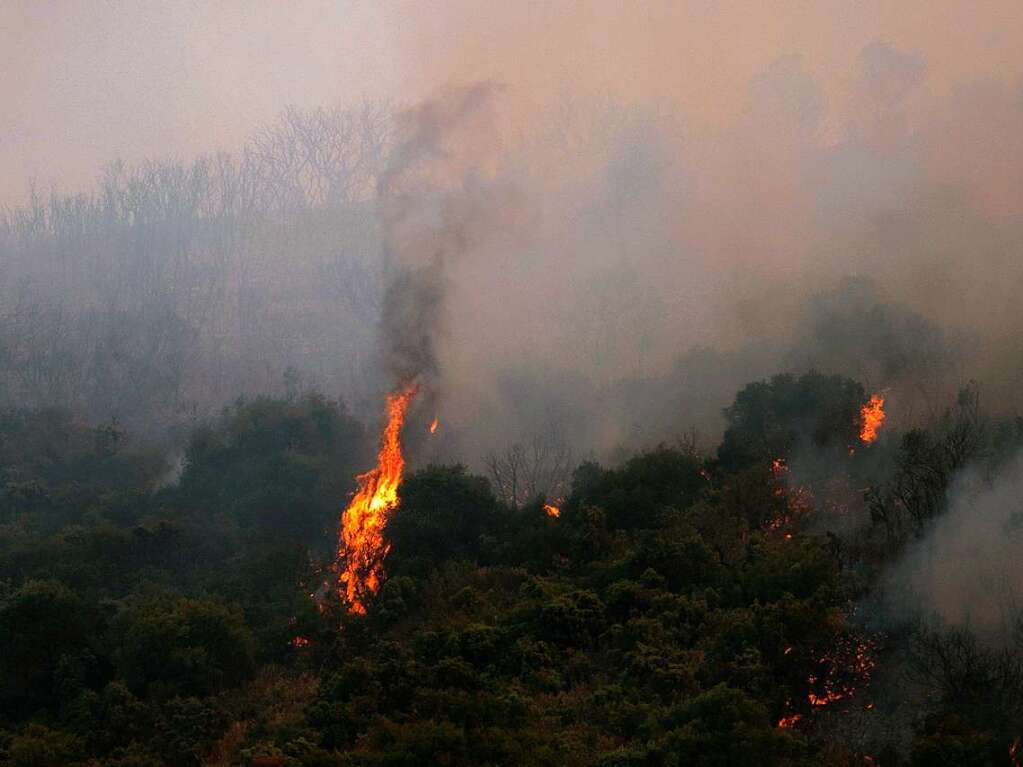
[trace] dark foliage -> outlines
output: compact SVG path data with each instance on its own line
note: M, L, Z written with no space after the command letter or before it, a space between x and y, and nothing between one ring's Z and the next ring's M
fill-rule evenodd
M322 540L336 525L339 506L352 486L352 477L365 464L366 456L362 427L348 415L343 406L313 394L294 401L263 399L237 405L225 413L221 427L196 431L186 450L184 471L172 495L173 504L221 513L242 527L308 540Z
M387 526L386 580L364 615L342 614L329 568L337 515L355 475L372 458L361 427L338 405L315 396L241 403L191 437L180 478L159 488L165 462L112 427L95 428L54 413L11 413L0 424L6 438L0 459L4 517L0 533L0 761L14 765L150 767L187 764L364 767L386 765L551 765L619 767L861 765L870 752L827 731L811 697L845 670L837 657L860 636L847 607L864 589L863 561L851 571L846 543L818 523L790 519L789 488L770 463L808 445L845 454L864 390L847 379L809 374L750 385L729 410L730 428L715 462L686 447L658 447L610 468L589 462L579 467L557 517L548 516L540 500L506 502L464 467L429 466L404 477L400 505ZM906 633L913 682L931 697L910 741L872 752L885 765L999 764L1018 733L1023 682L1018 648L992 650L970 634L937 626ZM878 497L891 500L911 479L939 498L950 471L979 455L994 466L1020 444L1015 423L986 424L966 398L934 427L876 451L870 461L896 461L876 484ZM860 508L868 535L885 528L884 518ZM852 693L834 706L848 713L861 705ZM801 716L795 728L778 727L782 716Z
M816 451L839 452L856 443L859 430L859 412L867 397L861 384L838 375L826 375L812 371L797 378L787 374L777 375L769 380L752 383L740 390L733 404L723 411L728 425L717 453L722 467L730 471L740 470L758 462L789 458L798 448L810 448Z

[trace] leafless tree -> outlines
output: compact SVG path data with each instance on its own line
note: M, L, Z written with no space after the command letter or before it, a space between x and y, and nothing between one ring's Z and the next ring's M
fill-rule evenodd
M984 645L969 628L921 624L914 632L910 648L910 661L909 670L911 677L937 691L944 700L958 704L987 705L1003 714L1019 716L1023 711L1023 636L1018 629L1010 641L1000 646Z
M213 411L238 395L265 393L282 387L284 370L295 367L316 386L353 397L370 386L371 356L382 270L380 237L373 204L376 180L387 161L392 116L388 104L368 102L352 108L289 110L257 132L239 153L200 157L191 162L113 163L90 194L32 194L24 206L0 211L0 405L64 405L104 420L113 415L132 427L130 409L151 422L180 411Z
M918 430L908 433L904 438L897 472L885 486L873 489L868 493L867 502L874 522L884 525L891 547L901 546L909 534L922 535L928 524L944 507L947 491L955 475L968 464L983 457L987 446L988 426L980 407L978 388L973 384L960 391L954 406L945 411L932 431Z
M564 441L557 429L553 427L547 431L534 436L527 444L515 443L501 453L492 452L485 457L485 465L499 498L514 509L539 498L554 500L559 499L567 492L573 466L571 447Z

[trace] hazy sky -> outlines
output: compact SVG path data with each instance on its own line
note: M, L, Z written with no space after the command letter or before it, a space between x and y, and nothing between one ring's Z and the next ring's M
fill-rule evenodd
M853 275L883 287L883 297L970 341L969 375L1002 384L991 399L1023 404L1019 390L1023 220L1023 8L1021 0L488 0L209 0L0 0L0 206L22 203L32 183L42 192L91 190L105 165L115 160L188 160L197 153L234 149L287 106L349 105L364 97L412 105L394 125L421 126L409 147L388 157L388 179L405 166L408 178L438 181L408 198L412 236L395 241L385 203L381 208L388 258L405 252L394 244L454 243L458 256L444 277L445 308L438 346L446 402L501 440L524 418L503 404L536 400L535 417L546 418L545 404L520 383L538 371L564 371L543 385L573 404L581 390L572 375L606 388L628 378L674 375L679 355L697 345L735 352L789 342L803 326L808 298ZM689 383L679 422L718 424L723 399L753 374L744 362L726 382ZM584 443L613 446L633 433L633 413L610 414ZM339 220L326 241L341 254L350 234ZM267 263L286 271L292 251L283 247ZM860 375L843 357L833 367ZM414 247L413 256L448 250ZM464 99L478 88L492 98Z
M995 76L1017 84L1023 69L1023 4L1015 0L888 0L784 0L620 2L554 0L413 2L337 0L270 1L128 0L4 0L0 5L0 80L0 202L21 200L33 179L38 187L84 188L95 178L99 167L114 158L185 156L194 152L235 147L250 130L289 103L304 106L349 101L363 95L412 99L444 83L495 78L515 87L522 98L541 98L565 90L606 90L639 100L656 99L696 120L726 118L741 104L746 82L782 54L802 53L805 68L829 90L839 87L861 47L878 38L924 57L931 87Z
M120 0L4 0L0 7L0 97L5 118L0 134L0 194L9 200L22 196L31 178L44 189L54 183L78 187L95 177L98 167L116 157L138 158L188 155L196 151L235 147L258 124L271 118L284 106L329 104L393 91L396 80L395 29L375 8L377 4L311 0L299 3Z

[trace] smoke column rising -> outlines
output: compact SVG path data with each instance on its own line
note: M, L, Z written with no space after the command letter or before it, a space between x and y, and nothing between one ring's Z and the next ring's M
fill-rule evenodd
M486 162L493 139L493 128L485 124L497 87L483 82L471 86L449 89L434 99L422 103L397 115L398 136L391 160L379 182L381 218L384 232L385 269L389 273L381 313L387 368L400 383L426 378L427 384L438 375L438 340L444 329L444 305L448 265L470 250L498 209L508 201L497 199L498 191L488 184Z

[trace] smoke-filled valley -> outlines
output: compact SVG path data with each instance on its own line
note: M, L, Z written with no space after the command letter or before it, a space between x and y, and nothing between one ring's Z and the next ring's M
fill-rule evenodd
M12 105L8 163L0 213L0 762L26 767L186 765L604 765L1023 765L1023 575L1017 554L1022 516L1023 87L1023 22L1009 4L892 9L713 8L715 4L647 2L628 13L610 2L476 6L451 0L430 12L400 3L266 9L267 17L182 3L173 15L119 4L60 21L31 3L9 11L0 60L25 78L0 90ZM80 70L67 70L16 42L24 36L75 54ZM325 61L366 83L334 85ZM134 91L163 82L167 105Z

